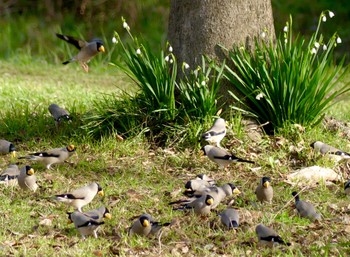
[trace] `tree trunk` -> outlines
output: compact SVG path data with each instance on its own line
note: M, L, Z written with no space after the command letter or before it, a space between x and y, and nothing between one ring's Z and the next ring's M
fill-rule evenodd
M269 37L275 38L275 34L271 4L271 0L171 0L168 33L168 39L174 50L174 53L180 66L185 62L189 64L192 69L196 68L201 62L201 56L204 54L223 62L225 56L219 44L229 49L235 44L242 45L251 50L254 42L254 37L260 37L263 32ZM225 101L229 100L227 96L228 85L222 85L220 94L225 97L221 98Z

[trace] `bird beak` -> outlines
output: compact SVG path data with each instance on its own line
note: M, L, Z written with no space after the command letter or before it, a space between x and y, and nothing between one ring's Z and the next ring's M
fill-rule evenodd
M266 189L268 187L270 183L267 181L263 183L263 185Z
M11 153L11 157L15 158L16 156L16 151L12 151Z
M204 156L204 151L202 150L200 150L199 155L200 157Z
M148 227L150 224L150 222L146 219L145 219L142 224L143 227Z
M33 175L34 173L34 169L32 168L28 171L28 175Z
M212 205L214 203L213 199L209 199L206 201L207 205Z
M104 191L102 190L98 192L98 195L102 197L104 196Z
M237 195L241 193L241 191L237 188L236 187L233 191L233 193Z
M98 50L100 51L98 52L105 52L105 50L104 46L101 45Z
M110 213L106 213L104 216L105 218L110 219L112 218L112 215Z
M68 219L67 222L67 224L71 224L72 222L72 220Z

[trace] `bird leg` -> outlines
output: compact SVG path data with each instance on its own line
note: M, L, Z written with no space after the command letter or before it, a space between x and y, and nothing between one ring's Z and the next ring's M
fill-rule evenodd
M86 73L87 71L88 73L89 69L88 65L84 62L80 62L81 67L83 68Z

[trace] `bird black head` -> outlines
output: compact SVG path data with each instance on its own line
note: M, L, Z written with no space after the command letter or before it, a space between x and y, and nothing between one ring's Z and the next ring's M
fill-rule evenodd
M95 41L96 43L97 51L100 52L105 52L105 49L102 41L101 40L97 40Z
M192 190L192 181L190 180L188 181L187 181L185 185L185 189Z
M151 221L150 221L149 217L145 216L147 215L142 215L139 219L142 226L145 227L149 227L147 226L151 225Z
M204 179L205 175L206 174L198 174L196 177L202 180Z
M97 183L96 183L98 187L98 192L99 192L103 191L102 187Z
M350 180L344 183L344 190L348 188L350 188Z
M310 147L314 148L314 146L316 142L315 140L314 142L310 144Z
M207 206L208 205L209 206L213 204L214 203L214 199L211 195L207 195L206 198L205 202Z
M34 174L34 170L31 166L27 165L26 167L25 165L26 175L30 176Z
M11 143L9 146L9 151L10 153L16 151L16 150L15 146Z
M205 152L205 147L204 145L201 149L201 151L205 154L203 155L207 155L206 150Z
M262 177L262 184L264 184L266 182L271 182L271 178L269 177Z
M299 194L297 192L293 191L292 194L292 196L296 199L294 200L299 201Z

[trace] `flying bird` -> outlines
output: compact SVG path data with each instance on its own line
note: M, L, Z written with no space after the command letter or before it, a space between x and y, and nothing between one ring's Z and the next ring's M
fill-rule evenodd
M89 42L70 36L56 33L56 36L61 39L75 46L79 51L77 55L66 61L61 64L65 65L71 62L73 62L78 61L84 70L87 72L89 71L89 68L87 64L90 60L92 58L100 52L105 52L105 49L103 43L100 39L95 39Z

